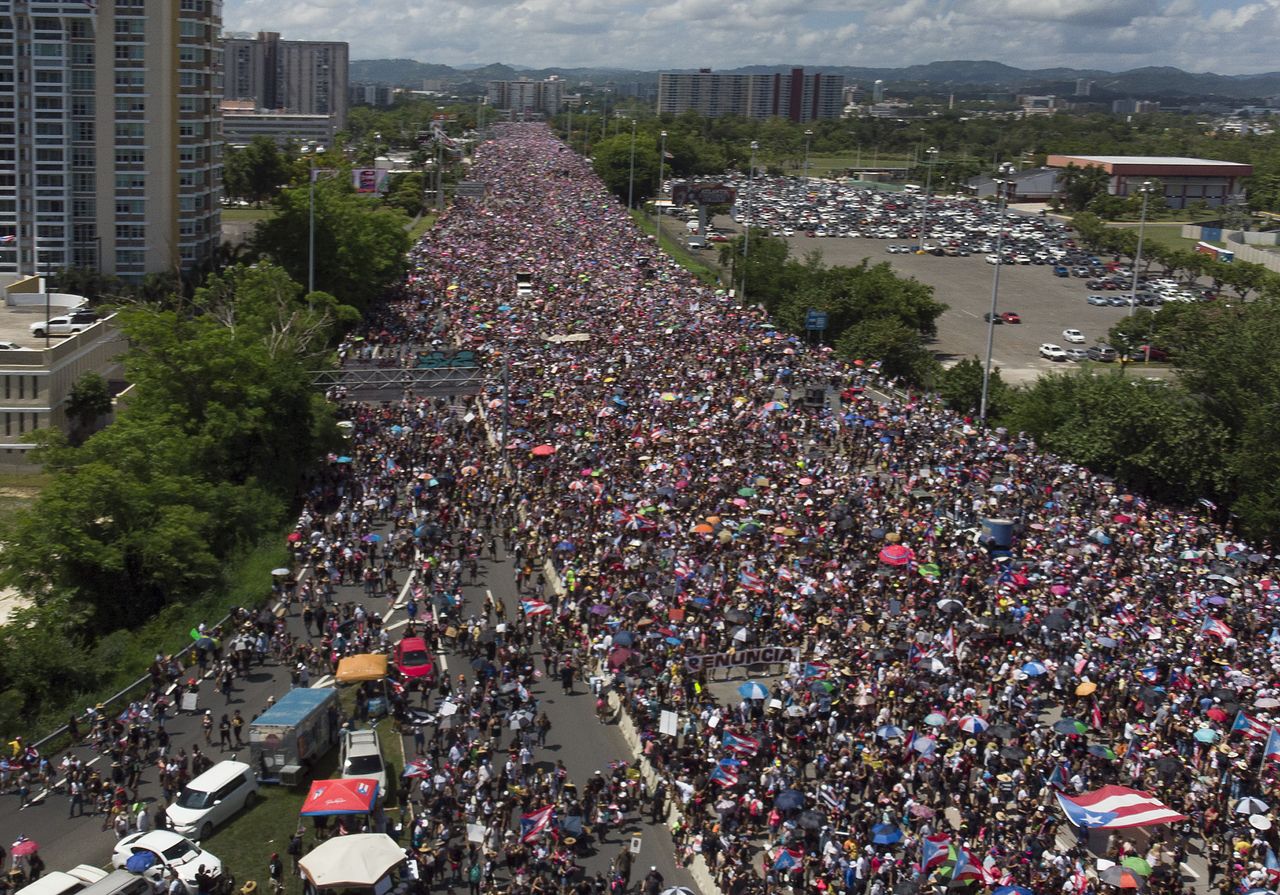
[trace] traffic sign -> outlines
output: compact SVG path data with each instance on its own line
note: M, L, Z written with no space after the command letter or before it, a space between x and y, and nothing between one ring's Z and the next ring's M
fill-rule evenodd
M826 331L828 324L828 313L811 309L806 313L805 324L806 331Z

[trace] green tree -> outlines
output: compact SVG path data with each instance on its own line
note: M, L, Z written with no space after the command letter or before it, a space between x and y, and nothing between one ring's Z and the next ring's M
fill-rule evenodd
M408 220L402 211L380 206L376 199L356 195L347 180L319 180L314 187L315 223L314 245L315 287L336 296L341 302L359 309L368 308L403 271L403 258L409 247L409 237L405 229ZM308 282L310 199L307 187L285 189L275 200L276 214L256 226L250 245L256 256L273 259L298 283Z
M940 372L939 364L929 351L919 332L898 319L889 316L868 319L848 328L836 343L836 351L848 360L881 360L883 374L892 378L899 378L911 383L928 385L935 382Z
M938 380L938 391L947 407L960 413L976 415L981 407L982 384L985 365L978 357L963 358L940 374ZM1014 401L1013 391L1003 379L998 367L993 366L988 386L988 420L999 421L1012 408Z
M653 193L658 173L658 150L653 136L638 133L634 142L634 169L633 164L633 140L630 132L607 138L595 144L593 148L593 168L610 192L625 203L630 193L636 206Z
M112 398L106 379L97 372L90 371L83 374L73 385L66 398L65 409L66 416L72 422L72 430L78 438L81 434L91 430L100 418L112 410Z
M270 137L258 136L253 139L249 145L239 149L229 148L224 161L224 189L228 196L244 199L258 205L275 197L290 180L290 160Z

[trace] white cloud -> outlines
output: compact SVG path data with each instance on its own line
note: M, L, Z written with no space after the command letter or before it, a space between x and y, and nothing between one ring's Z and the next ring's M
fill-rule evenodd
M500 62L526 66L607 67L648 70L701 67L728 68L750 64L899 66L945 59L991 59L1026 68L1061 66L1113 70L1146 65L1166 65L1231 74L1275 70L1273 46L1280 37L1280 0L782 0L421 0L417 4L396 0L224 0L224 22L228 31L278 31L288 39L348 40L353 59L401 57L448 64Z

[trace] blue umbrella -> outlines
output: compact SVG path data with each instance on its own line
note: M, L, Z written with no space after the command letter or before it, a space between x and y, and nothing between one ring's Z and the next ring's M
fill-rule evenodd
M897 843L903 838L903 834L900 828L894 824L885 823L877 825L872 828L872 842L881 845L892 845Z
M768 697L768 689L756 682L748 682L739 686L737 693L747 699L762 700Z
M632 633L625 631L621 631L613 635L613 644L616 646L627 647L631 647L635 641Z
M563 540L556 545L555 549L560 552L572 552L575 550L575 546L571 541Z
M682 641L678 638L671 636L664 638L666 643L672 646L677 646L681 645Z
M792 810L801 807L804 802L804 795L795 789L787 789L780 792L775 798L775 807L781 810Z
M1034 895L1031 889L1026 887L1009 885L1011 886L1001 886L996 888L992 891L992 895Z
M142 873L159 863L159 856L153 852L148 850L142 850L133 853L127 860L125 866L126 870L133 873Z
M1048 669L1043 663L1036 661L1032 661L1024 664L1021 668L1022 672L1030 676L1039 676L1047 673Z
M351 463L353 459L349 456L339 456L335 459L337 463Z
M904 731L899 727L895 725L883 725L875 730L876 736L886 740L904 737Z

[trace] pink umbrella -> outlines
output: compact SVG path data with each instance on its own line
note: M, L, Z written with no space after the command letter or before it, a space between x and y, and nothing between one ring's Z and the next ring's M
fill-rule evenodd
M1066 585L1057 584L1050 587L1050 592L1057 596L1063 596L1069 593L1069 589Z
M11 854L15 857L27 857L36 853L39 847L36 841L23 837L15 841L11 848Z
M607 664L612 668L621 668L632 655L632 651L625 648L618 647L613 649L608 655Z
M531 452L533 456L542 457L550 456L556 452L555 446L548 444L541 444L533 448Z
M904 545L898 544L890 544L883 548L879 554L879 559L887 565L896 566L906 565L913 560L915 556L914 551Z

